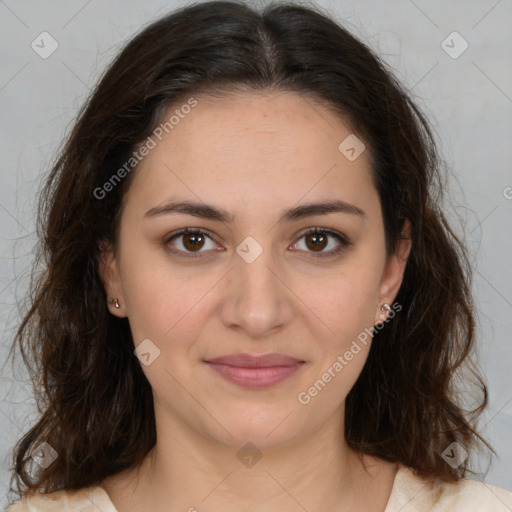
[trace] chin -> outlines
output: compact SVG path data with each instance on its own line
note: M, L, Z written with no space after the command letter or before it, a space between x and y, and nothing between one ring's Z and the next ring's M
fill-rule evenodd
M291 407L286 408L282 405L271 406L263 404L250 406L246 405L242 407L234 405L231 411L226 411L216 414L212 411L214 418L222 418L220 427L217 423L211 424L210 435L218 441L236 450L250 443L262 451L284 447L291 444L304 434L304 426L298 424L296 415Z

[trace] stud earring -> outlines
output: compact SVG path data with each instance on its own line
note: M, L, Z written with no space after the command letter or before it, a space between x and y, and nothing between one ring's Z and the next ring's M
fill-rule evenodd
M109 301L110 304L114 304L115 308L120 308L120 307L119 303L118 298L113 298L109 300Z
M389 304L385 303L381 306L381 311L383 312L379 315L379 319L383 321L384 321L387 319L388 313L389 312L391 308L390 308Z

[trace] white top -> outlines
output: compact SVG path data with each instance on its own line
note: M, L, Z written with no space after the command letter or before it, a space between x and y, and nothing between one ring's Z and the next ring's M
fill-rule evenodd
M432 485L414 474L412 470L403 465L399 465L387 506L383 512L512 512L512 492L479 481L464 479L454 483L439 483ZM77 491L60 491L45 495L41 494L26 497L7 508L7 512L118 512L104 489L98 486L90 486Z

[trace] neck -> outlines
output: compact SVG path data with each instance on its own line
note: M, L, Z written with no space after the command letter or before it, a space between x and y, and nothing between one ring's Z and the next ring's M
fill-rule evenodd
M246 510L250 503L250 511L281 512L288 510L322 510L335 511L361 509L380 511L384 510L392 486L396 468L378 459L361 457L348 447L343 437L343 414L336 414L313 435L284 447L259 449L255 446L241 442L239 447L228 446L185 428L177 422L157 421L157 443L138 469L126 472L114 483L108 478L103 485L119 512L145 510L157 512L170 510L197 511Z

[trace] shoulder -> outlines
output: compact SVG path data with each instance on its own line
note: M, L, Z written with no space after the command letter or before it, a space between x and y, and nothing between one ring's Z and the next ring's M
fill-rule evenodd
M59 491L47 494L40 493L36 494L26 494L22 499L15 502L7 508L5 512L98 512L99 509L103 512L117 512L104 489L98 486L92 486L77 490L71 491L67 490Z
M455 483L437 482L431 482L420 477L411 469L401 465L396 476L391 495L385 512L418 512L426 510L433 512L489 512L512 512L512 492L486 483L470 479L463 479Z

